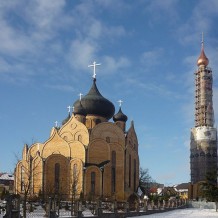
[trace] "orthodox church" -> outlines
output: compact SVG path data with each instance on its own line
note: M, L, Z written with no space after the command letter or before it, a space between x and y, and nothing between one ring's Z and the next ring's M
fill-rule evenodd
M88 93L74 102L72 115L70 111L67 117L62 123L61 127L53 127L49 138L43 143L35 143L29 146L24 144L22 155L22 159L17 163L15 171L15 192L19 194L23 194L27 191L29 196L35 196L42 195L46 197L54 195L58 195L67 200L83 196L85 199L92 198L127 200L136 193L139 183L139 167L138 144L137 136L132 121L128 131L126 128L127 116L121 111L121 103L117 113L115 115L115 108L112 102L102 96L97 87L95 69L97 65L95 61L92 66L94 70L92 85Z
M195 127L191 129L190 155L191 181L189 189L189 199L196 199L203 196L200 190L202 182L205 180L207 173L215 170L217 173L217 128L214 127L214 123L213 96L213 88L212 86L213 82L212 69L208 66L209 60L206 56L204 51L204 47L203 36L202 37L202 43L201 52L197 62L198 69L195 73Z

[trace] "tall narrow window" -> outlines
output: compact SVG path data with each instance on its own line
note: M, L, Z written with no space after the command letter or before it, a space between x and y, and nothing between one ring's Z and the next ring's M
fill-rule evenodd
M116 189L116 152L114 151L112 151L112 155L111 160L112 160L111 169L111 189L112 193L115 193Z
M21 191L24 191L24 168L25 167L21 166Z
M136 160L134 158L134 191L136 191Z
M109 143L110 143L110 137L106 137L106 142Z
M55 175L54 182L55 189L55 193L58 193L59 192L60 180L60 165L61 164L57 163L55 165L55 173L54 171Z
M94 194L95 194L95 185L96 173L95 172L91 172L91 193Z
M131 187L131 155L129 155L129 187Z
M74 199L75 199L77 191L78 183L78 175L77 164L74 164L73 166L72 181L72 195Z
M80 135L78 135L78 141L82 142L82 136Z

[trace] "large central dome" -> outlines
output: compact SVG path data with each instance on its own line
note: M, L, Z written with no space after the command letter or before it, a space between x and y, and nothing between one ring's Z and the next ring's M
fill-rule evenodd
M94 78L92 87L91 88L87 95L86 95L80 100L78 100L74 103L75 113L79 113L77 109L82 106L82 107L85 111L87 115L92 115L101 116L106 118L109 120L114 115L115 109L114 105L107 99L102 96L98 89L96 85L96 79Z

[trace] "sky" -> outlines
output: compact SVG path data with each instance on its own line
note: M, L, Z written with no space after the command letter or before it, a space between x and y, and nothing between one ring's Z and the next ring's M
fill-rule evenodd
M194 73L197 68L196 62L200 54L202 33L204 31L204 44L205 52L210 61L209 65L213 70L214 81L213 85L215 120L218 116L218 31L217 27L218 19L218 0L205 0L139 0L135 1L125 0L89 0L84 1L56 0L9 0L11 1L0 1L0 97L1 101L0 114L0 136L1 140L0 161L0 172L13 172L17 160L20 156L25 142L29 145L36 142L44 142L49 138L50 132L56 121L60 124L68 115L68 106L73 104L79 97L79 93L87 94L92 84L92 78L93 70L87 67L95 61L102 64L96 68L97 86L102 95L114 104L117 112L119 108L118 100L122 100L122 111L128 116L127 129L133 119L138 138L139 146L140 167L148 170L153 179L166 185L172 185L190 181L189 151L190 137L190 130L194 125Z

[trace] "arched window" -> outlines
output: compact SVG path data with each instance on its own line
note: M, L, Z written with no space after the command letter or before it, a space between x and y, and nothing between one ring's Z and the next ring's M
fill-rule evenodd
M77 164L74 164L73 167L73 173L72 178L73 176L72 181L72 192L74 199L76 195L76 191L78 186L78 169Z
M106 137L106 142L109 143L110 143L110 137Z
M131 155L129 155L129 187L131 187Z
M58 193L59 192L60 178L60 165L61 164L57 163L55 165L55 170L54 175L55 173L54 183L55 189L55 193Z
M21 166L21 173L20 171L21 175L21 192L24 191L24 175L25 171L24 173L24 168L25 167Z
M111 166L111 189L112 193L115 193L116 189L116 152L114 151L112 151L111 162L112 163Z
M82 136L80 135L78 135L78 141L82 142L80 141L82 141Z
M91 193L94 194L95 194L95 187L96 173L95 172L91 172Z

